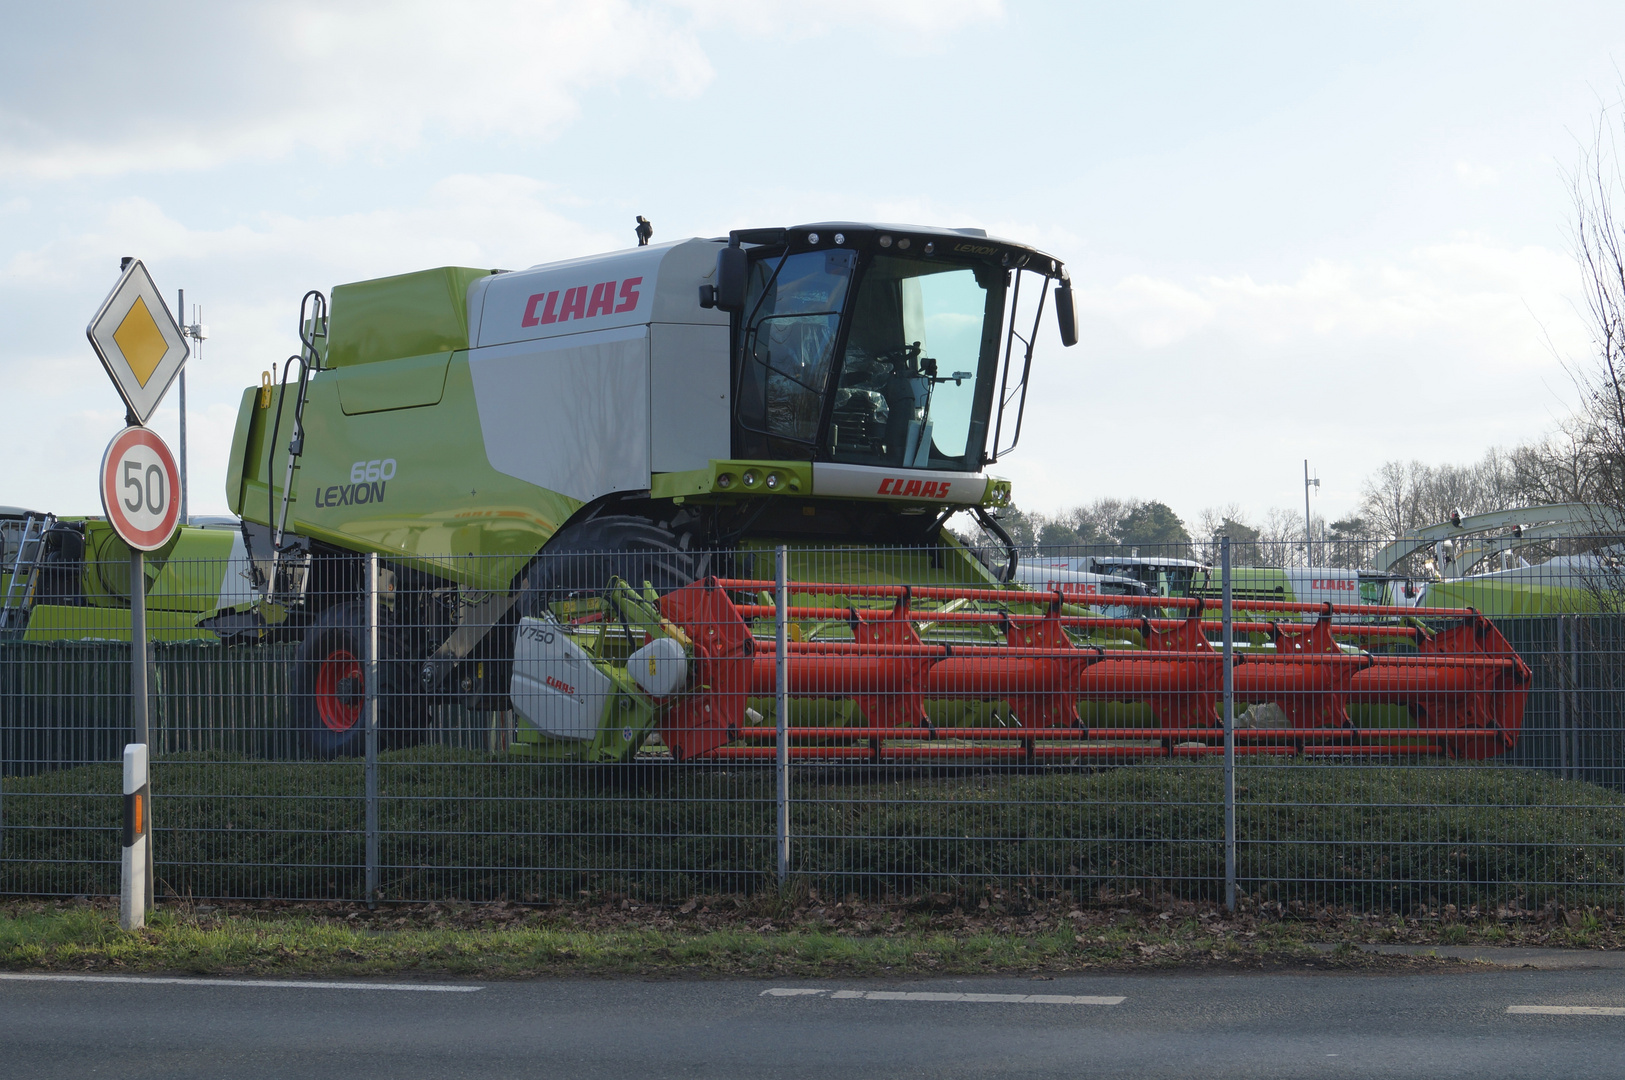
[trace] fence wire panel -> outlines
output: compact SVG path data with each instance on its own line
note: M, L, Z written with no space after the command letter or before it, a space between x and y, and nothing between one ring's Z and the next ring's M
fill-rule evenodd
M935 547L789 546L783 627L775 587L775 543L746 540L705 552L612 518L572 531L574 547L534 556L419 555L380 559L373 685L364 557L327 551L289 557L257 593L241 553L212 560L150 557L146 581L155 859L160 897L554 901L607 893L657 900L785 888L884 896L1024 890L1108 903L1129 896L1224 901L1227 882L1222 574L1215 545L1029 547L1013 562L1003 544L947 537ZM1383 573L1371 570L1383 541L1285 545L1231 538L1235 889L1242 904L1269 910L1506 912L1625 904L1625 577L1583 541L1542 540L1462 566L1421 548ZM0 893L48 895L112 894L118 888L120 754L131 733L130 563L89 554L6 595L0 630ZM379 738L369 758L366 715L376 700ZM787 849L779 832L780 783L787 784ZM782 720L790 767L775 768Z

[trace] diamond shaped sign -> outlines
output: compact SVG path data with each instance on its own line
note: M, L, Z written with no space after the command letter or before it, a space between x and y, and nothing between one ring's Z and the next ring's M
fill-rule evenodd
M187 342L141 262L133 260L88 326L87 336L137 423L145 426L189 355Z

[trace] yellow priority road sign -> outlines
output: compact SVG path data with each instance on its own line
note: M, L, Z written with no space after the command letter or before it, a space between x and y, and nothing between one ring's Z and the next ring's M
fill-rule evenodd
M141 261L133 260L87 327L87 336L137 423L145 425L190 354L185 338Z

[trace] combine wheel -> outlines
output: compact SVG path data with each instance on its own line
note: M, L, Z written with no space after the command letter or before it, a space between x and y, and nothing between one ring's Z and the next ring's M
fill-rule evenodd
M325 759L340 756L358 756L364 753L363 711L365 702L363 616L360 602L346 602L329 607L308 629L298 650L291 678L290 719L306 757ZM419 695L411 694L410 665L399 660L393 634L381 628L380 746L386 749L412 743L427 719L427 702Z
M537 618L563 613L558 609L567 602L600 599L616 577L641 590L647 584L662 596L683 588L709 572L709 554L687 549L681 537L638 515L607 515L572 524L559 531L529 568L518 608L522 616ZM645 788L656 781L659 767L627 761L605 771L604 780ZM636 754L636 747L628 744L628 757Z
M568 525L553 537L534 565L520 605L522 614L538 618L550 604L575 597L598 596L617 576L641 590L646 582L662 595L687 585L707 573L708 555L683 548L679 537L644 518L630 515L608 515Z

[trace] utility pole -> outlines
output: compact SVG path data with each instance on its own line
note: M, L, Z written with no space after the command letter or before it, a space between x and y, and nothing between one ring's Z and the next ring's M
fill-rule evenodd
M186 370L183 365L178 377L179 403L179 473L181 481L179 523L189 525L189 477L188 470ZM177 314L182 335L193 342L192 357L196 358L201 352L201 342L207 338L207 327L202 324L199 312L196 321L188 321L185 309L184 290L178 290L178 307Z
M1311 480L1309 470L1309 461L1305 459L1304 464L1306 547L1306 566L1313 566L1312 541L1312 523L1310 511L1310 488L1319 489L1320 481L1318 477Z
M181 483L179 520L182 525L189 523L189 483L188 474L186 373L184 365L179 375L179 470ZM182 333L191 337L185 310L184 289L179 289L178 295L177 315L181 324Z

